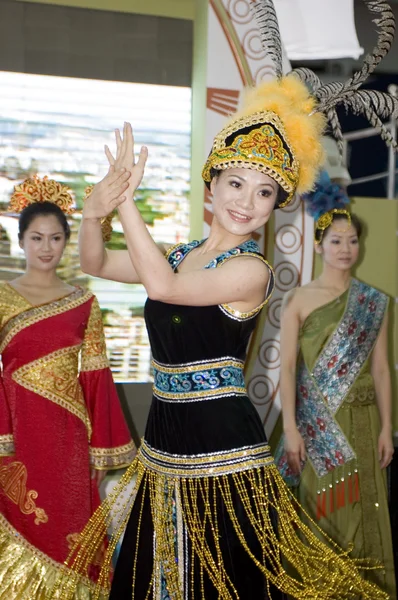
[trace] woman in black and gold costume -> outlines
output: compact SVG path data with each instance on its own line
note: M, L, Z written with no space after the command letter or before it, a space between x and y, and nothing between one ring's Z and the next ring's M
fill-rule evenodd
M111 170L86 201L80 235L81 262L83 270L100 277L126 282L142 282L148 292L145 314L153 354L154 380L153 400L144 438L134 465L130 467L113 493L89 522L69 562L77 576L61 582L53 598L68 599L79 576L84 574L109 522L117 522L99 580L97 597L107 597L113 552L120 537L124 537L110 592L110 600L233 600L261 600L278 597L281 592L298 599L387 599L387 594L361 577L360 570L374 567L366 561L355 561L331 542L332 550L298 520L295 502L274 465L260 420L246 393L243 371L247 345L258 315L273 291L274 275L251 235L268 221L274 209L287 205L296 192L302 193L312 188L322 161L321 135L325 124L321 104L294 75L277 79L249 92L244 107L216 137L202 175L212 194L214 218L208 238L167 249L158 247L151 238L132 198L143 176L147 153L144 147L136 164L134 160L134 142L130 125L125 123L123 135L116 133L117 150L116 159L106 150ZM103 247L100 222L117 207L129 250L108 252Z

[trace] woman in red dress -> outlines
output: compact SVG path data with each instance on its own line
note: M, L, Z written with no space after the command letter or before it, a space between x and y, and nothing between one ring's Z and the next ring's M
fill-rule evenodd
M34 178L17 189L10 206L14 211L24 206L19 219L19 240L26 257L26 271L22 276L0 286L0 351L2 358L2 375L0 387L0 599L5 600L37 600L46 597L74 542L100 502L98 486L107 470L128 466L134 457L135 449L123 416L107 359L100 308L96 297L89 291L69 285L58 277L56 271L70 234L68 222L59 205L68 210L72 200L66 188L53 181ZM89 598L91 584L88 579L80 582L74 596L77 600ZM35 194L53 200L41 202L30 200ZM95 579L96 567L94 558L91 571Z

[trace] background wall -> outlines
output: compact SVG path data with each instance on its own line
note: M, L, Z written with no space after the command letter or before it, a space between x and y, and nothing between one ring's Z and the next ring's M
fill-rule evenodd
M190 20L107 11L10 0L0 0L0 70L51 75L182 86L190 86L192 79L193 24Z
M182 86L192 86L193 27L192 16L194 3L189 0L148 0L138 2L133 0L102 0L63 0L59 2L21 2L17 0L0 0L0 70L50 75ZM128 421L136 440L143 435L151 398L151 384L140 384L128 385L118 384L118 392ZM131 14L135 9L138 13L147 12L152 14ZM107 10L89 10L92 8Z

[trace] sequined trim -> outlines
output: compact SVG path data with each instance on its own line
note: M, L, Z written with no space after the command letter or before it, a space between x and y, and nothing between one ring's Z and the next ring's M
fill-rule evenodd
M229 317L239 321L245 321L255 317L268 302L274 290L275 280L274 270L265 258L261 254L258 244L253 240L249 240L236 247L222 253L213 259L204 267L205 269L216 268L232 258L243 255L255 257L265 263L270 272L270 280L268 286L265 300L257 307L247 312L241 312L231 307L227 304L219 305L220 310ZM204 242L204 240L200 241L196 240L186 244L181 243L172 247L165 255L173 269L177 269L180 264L189 252L196 247Z
M248 320L257 315L268 302L273 292L275 284L275 279L274 270L265 258L260 254L256 252L250 252L245 251L240 253L242 255L255 257L265 263L270 272L270 276L265 299L259 306L247 312L241 312L233 308L227 304L220 305L220 309L227 315L239 321L243 321ZM231 254L230 256L226 256L215 265L216 266L220 265L229 260L239 255L239 254Z
M166 365L153 360L154 379L153 392L155 397L163 401L172 402L192 402L209 400L230 395L246 395L246 390L243 370L244 362L230 357L224 357L213 361L200 361L175 365Z
M22 588L16 597L22 600L31 600L37 597L37 590L40 589L46 598L50 598L54 583L60 574L72 576L72 572L68 567L55 561L31 544L0 514L0 577L2 584L2 590L17 590L19 580ZM88 600L95 589L99 588L86 577L79 577L75 584L73 593L69 600ZM98 599L105 600L109 595L104 593L98 593Z
M314 380L303 362L301 362L297 371L297 386L296 419L297 425L305 443L307 456L318 478L325 476L329 472L355 458L355 453L323 398L319 399L319 391ZM281 440L275 453L275 461L282 476L287 483L294 486L299 484L300 476L293 473L287 461L287 456L284 450L284 442Z
M27 389L51 401L67 410L83 421L87 428L90 439L92 430L85 403L82 389L78 379L78 356L80 349L80 344L58 350L50 354L22 366L13 373L12 377L15 382Z
M40 321L61 314L77 307L83 304L94 295L90 292L86 291L79 287L75 292L59 300L47 304L29 308L24 310L17 315L11 318L2 328L0 334L0 353L2 353L10 341L19 333L23 330Z
M304 440L308 458L318 478L355 458L355 453L334 417L348 395L372 349L379 333L387 306L387 297L373 288L356 280L353 280L343 317L319 356L311 375L303 361L300 363L297 374L296 403L296 419L299 430ZM275 455L276 463L284 479L291 485L298 485L299 477L293 474L288 464L281 439Z
M97 469L104 470L121 468L130 465L135 457L136 449L134 444L131 440L128 444L121 446L109 448L104 448L90 447L90 464Z
M95 371L109 368L109 362L107 356L102 355L89 357L87 356L83 356L83 351L82 353L81 372Z
M172 477L191 478L220 476L257 468L265 467L273 464L273 459L270 453L270 447L265 444L241 447L232 450L193 455L180 455L163 452L153 448L144 440L138 451L138 458L145 467L161 475Z
M106 347L101 310L97 298L94 296L91 307L90 314L84 336L81 357L81 372L103 369L109 367L106 351Z
M277 181L288 194L287 200L279 206L284 207L290 202L296 188L299 177L299 164L288 141L282 122L276 113L269 111L260 111L248 116L240 117L228 125L215 137L211 152L207 159L202 172L202 177L208 184L211 180L211 169L226 169L236 167L254 169L267 174ZM245 128L256 125L258 126L247 133L244 132ZM233 140L228 147L225 142L233 135ZM290 148L288 152L284 144Z
M26 466L21 461L12 461L14 462L0 465L0 489L7 498L17 505L21 512L26 515L35 514L34 524L38 525L48 522L48 516L44 509L37 506L35 501L39 495L36 490L27 490L27 484L28 474Z
M194 240L189 243L180 243L173 246L166 252L165 257L168 261L174 271L190 251L205 241Z
M0 438L0 456L4 457L13 455L15 452L14 437L11 433L6 435L1 435Z
M388 303L388 297L375 289L354 279L352 282L346 310L341 321L317 361L312 374L316 381L322 395L327 399L330 410L334 413L338 410L349 390L355 381L363 365L373 348L381 327Z

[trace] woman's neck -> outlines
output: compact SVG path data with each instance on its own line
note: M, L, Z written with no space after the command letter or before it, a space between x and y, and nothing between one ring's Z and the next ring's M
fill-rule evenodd
M251 239L252 237L251 233L244 235L239 235L233 234L227 231L220 226L214 217L213 220L208 238L201 247L203 253L215 251L225 251L235 247Z
M47 271L44 272L39 270L30 268L28 267L23 275L18 278L19 283L29 286L48 288L55 287L62 281L57 275L55 270Z
M339 291L345 291L349 287L351 279L351 270L346 270L334 269L328 266L329 265L325 265L321 274L318 278L318 281L322 287L327 287L332 288Z

